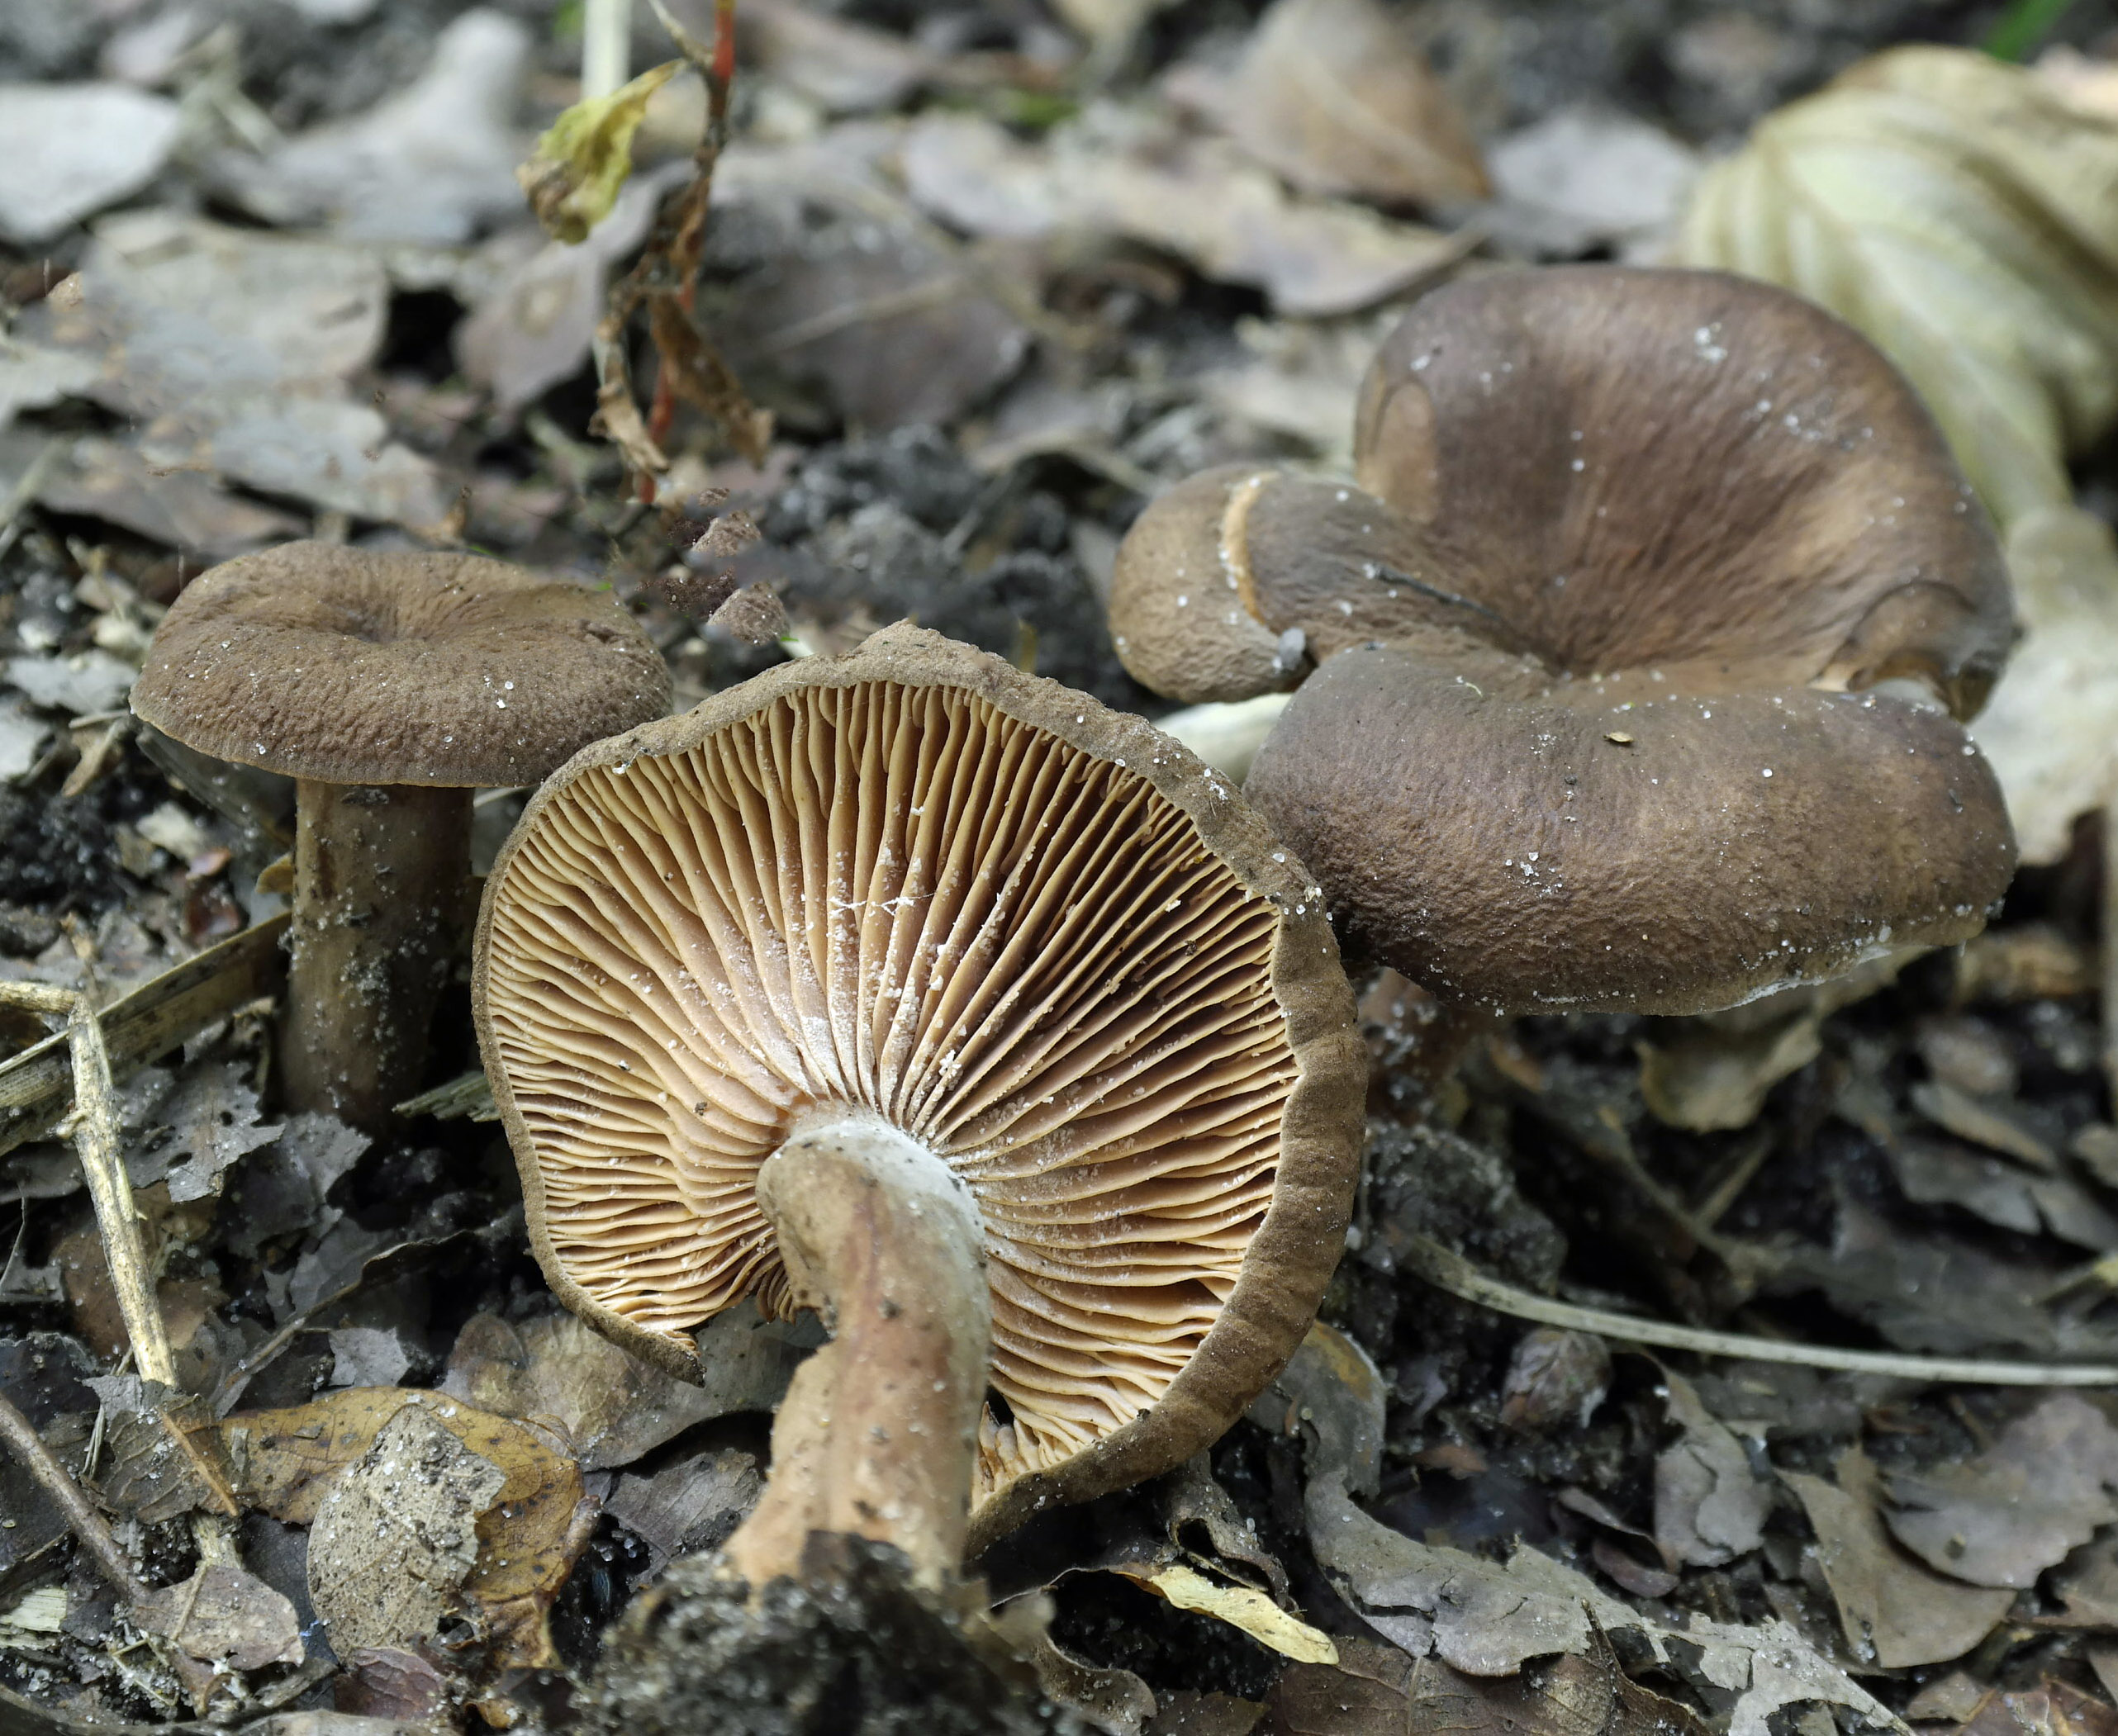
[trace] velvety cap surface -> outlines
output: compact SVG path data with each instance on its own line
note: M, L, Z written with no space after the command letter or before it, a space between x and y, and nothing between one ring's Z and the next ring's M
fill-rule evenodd
M1341 1250L1360 1137L1365 1065L1336 950L1313 886L1232 789L1149 726L936 634L898 627L844 659L805 659L581 756L534 799L489 880L475 982L482 1045L525 1179L534 1243L555 1288L614 1337L669 1367L693 1367L689 1330L746 1295L783 1311L789 1289L754 1177L800 1112L838 1103L871 1110L945 1159L969 1184L986 1226L997 1398L981 1434L978 1534L991 1535L1042 1499L1070 1499L1168 1468L1217 1436L1298 1344Z
M610 595L494 560L456 553L381 552L300 542L229 562L202 576L181 594L159 628L131 700L135 713L161 731L205 753L304 779L344 784L501 786L537 783L586 743L667 714L670 699L667 669L636 623Z
M1960 718L1976 710L1999 669L2014 630L2005 567L1987 517L1916 394L1878 351L1834 315L1778 287L1721 273L1583 265L1501 273L1449 285L1418 301L1376 355L1363 384L1355 436L1359 481L1427 531L1449 571L1556 667L1584 675L1654 666L1678 685L1702 690L1800 682L1857 688L1897 675L1927 679Z
M1945 712L1896 697L1802 689L1712 695L1680 693L1645 676L1608 682L1556 680L1533 659L1459 646L1446 656L1403 644L1352 647L1332 658L1298 690L1253 765L1245 788L1323 884L1350 948L1389 961L1439 994L1506 1013L1611 1008L1683 1014L1723 1008L1793 982L1827 978L1896 946L1950 944L1977 932L2007 885L2016 857L2004 804L1992 770Z

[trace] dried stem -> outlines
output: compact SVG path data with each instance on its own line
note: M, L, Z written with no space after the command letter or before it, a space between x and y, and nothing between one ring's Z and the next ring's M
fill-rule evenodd
M1453 1296L1513 1317L1598 1334L1622 1342L1714 1355L1930 1382L2005 1386L2118 1386L2118 1367L2094 1364L2039 1364L1937 1358L1850 1350L1680 1326L1569 1304L1492 1279L1457 1255L1423 1236L1412 1236L1397 1250L1401 1262L1421 1278Z
M151 1595L135 1574L131 1563L104 1520L20 1410L0 1393L0 1440L59 1509L72 1531L111 1584L135 1608L144 1605Z
M2118 1112L2118 796L2114 796L2102 809L2101 908L2100 913L2102 1062L2114 1114Z
M120 1309L141 1377L165 1387L176 1386L173 1359L150 1274L128 1175L119 1149L119 1121L111 1065L97 1013L85 995L36 984L0 984L0 1000L65 1018L73 1074L72 1138L89 1188Z
M737 448L754 461L762 460L768 423L753 408L729 368L698 331L691 317L715 166L726 140L730 90L734 74L735 0L715 0L714 42L703 45L671 15L662 0L648 0L658 19L705 81L708 100L706 122L694 159L694 178L659 212L649 244L633 271L613 287L592 348L598 374L598 403L603 431L619 445L636 476L638 498L650 504L667 459L662 448L681 398L720 423ZM625 356L624 330L634 313L645 306L658 358L657 383L650 411L643 418L633 396Z

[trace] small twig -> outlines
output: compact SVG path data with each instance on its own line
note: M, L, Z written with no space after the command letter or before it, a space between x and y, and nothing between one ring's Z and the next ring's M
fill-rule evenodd
M110 1061L97 1013L86 995L36 983L0 983L0 1001L25 1006L47 1015L65 1015L72 1075L71 1136L90 1192L117 1302L142 1378L167 1388L177 1385L173 1360L149 1271L130 1182L119 1147L119 1116Z
M2118 794L2105 804L2102 812L2101 908L2100 912L2101 965L2101 1005L2103 1068L2114 1108L2118 1108Z
M1849 1350L1680 1326L1562 1302L1489 1278L1459 1255L1423 1236L1412 1236L1399 1248L1399 1257L1418 1277L1454 1296L1511 1316L1592 1333L1629 1343L1713 1355L1930 1382L2005 1386L2118 1386L2118 1366L2090 1364L2040 1364L1939 1358Z
M151 1595L134 1572L131 1564L102 1517L20 1410L0 1394L0 1440L59 1510L74 1534L113 1587L135 1608L144 1604Z

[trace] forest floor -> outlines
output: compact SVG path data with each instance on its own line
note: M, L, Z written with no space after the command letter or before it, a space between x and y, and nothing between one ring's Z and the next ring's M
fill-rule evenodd
M1104 1728L1205 1735L1679 1725L1746 1736L1878 1728L2118 1735L2118 1397L1805 1366L1801 1346L2057 1364L2118 1361L2118 1150L2097 992L2103 861L2092 827L2063 863L2021 873L1998 920L1968 946L1707 1018L1541 1017L1482 1032L1438 1085L1421 1065L1432 1003L1391 972L1357 979L1375 1067L1367 1178L1323 1332L1203 1464L1034 1525L977 1564L997 1598L1040 1591ZM1236 458L1344 467L1359 370L1407 301L1452 273L1502 261L1654 258L1696 173L1772 107L1894 42L1979 43L2004 9L1941 0L1431 0L1407 14L1484 154L1497 193L1415 212L1292 192L1216 131L1214 106L1261 10L1238 2L852 0L829 12L745 3L734 138L716 184L698 315L772 429L748 458L681 409L665 500L724 488L763 532L736 568L775 589L807 648L836 650L906 614L1151 718L1170 709L1118 666L1102 616L1116 543L1153 490ZM511 171L579 86L579 7L521 0L12 0L1 9L0 976L118 998L280 912L257 876L284 848L287 780L205 765L134 729L124 697L160 611L204 565L297 535L394 548L447 540L615 586L667 654L686 705L789 654L672 613L646 586L672 553L667 518L634 505L617 450L592 434L591 328L697 135L704 101L681 80L649 112L635 185L583 248L547 246ZM672 1558L716 1544L757 1496L772 1406L810 1333L753 1329L702 1391L650 1374L563 1314L529 1254L507 1142L480 1108L467 989L444 1004L427 1103L382 1138L270 1112L269 1003L253 986L149 1065L121 1068L123 1141L197 1440L240 1472L226 1525L132 1372L79 1162L18 1062L46 1027L0 1006L0 1390L86 1488L146 1589L188 1586L203 1602L154 1642L42 1486L0 1452L0 1734L214 1719L322 1734L321 1710L412 1724L560 1727L606 1629ZM429 1487L451 1591L416 1644L354 1612L396 1597L392 1575L317 1520L321 1480L391 1498L378 1438L422 1402L508 1477ZM1465 1302L1416 1274L1418 1236L1544 1297L1778 1341L1792 1361L1648 1353ZM214 1616L248 1649L207 1688L184 1672L186 1628ZM1277 1607L1180 1608L1163 1571L1176 1564ZM117 309L94 340L66 337L74 273ZM482 869L524 799L493 790L477 807ZM2096 52L2109 9L2078 5L2053 37ZM1318 1541L1350 1496L1374 1521L1359 1549ZM670 54L642 7L633 64Z

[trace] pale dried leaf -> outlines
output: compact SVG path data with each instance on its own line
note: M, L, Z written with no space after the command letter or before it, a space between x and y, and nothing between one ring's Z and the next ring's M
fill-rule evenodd
M1740 1129L1755 1122L1772 1087L1814 1060L1821 1052L1821 1015L1813 1009L1795 1013L1783 1022L1759 1030L1730 1032L1698 1024L1665 1043L1639 1042L1641 1094L1651 1112L1667 1125L1699 1132Z
M1838 312L1884 349L1921 391L1987 505L2006 528L2035 509L2071 503L2065 457L2095 441L2118 412L2118 309L2104 287L2118 260L2118 123L2082 114L2035 74L1976 51L1918 46L1897 49L1858 64L1822 92L1766 117L1745 149L1704 177L1686 219L1679 247L1684 263L1733 269L1781 283Z
M1971 725L1971 733L2002 781L2024 863L2042 866L2060 861L2071 846L2073 824L2080 815L2108 805L2118 787L2118 758L2110 747L2118 738L2118 551L2111 526L2093 514L2066 504L2025 510L2009 529L2006 548L2020 617L2025 630L1984 711Z
M1456 104L1413 39L1404 18L1372 0L1276 0L1260 21L1234 75L1212 105L1221 125L1247 149L1304 192L1327 196L1348 195L1389 204L1460 203L1484 197L1489 189L1475 142Z
M311 1525L308 1558L310 1597L341 1657L362 1646L415 1648L435 1636L442 1620L460 1606L465 1582L477 1558L476 1520L496 1499L507 1476L498 1465L473 1453L425 1407L406 1405L378 1430L368 1453L332 1478Z
M1683 1433L1656 1458L1655 1471L1655 1531L1658 1545L1668 1561L1698 1566L1721 1566L1759 1546L1771 1501L1766 1485L1753 1473L1745 1452L1732 1431L1707 1412L1688 1381L1664 1370L1669 1416Z
M1847 1644L1854 1656L1891 1670L1959 1658L1979 1643L2006 1612L2014 1598L2010 1590L1972 1587L1932 1572L1892 1541L1876 1510L1877 1480L1873 1467L1856 1446L1842 1454L1836 1464L1836 1485L1821 1477L1783 1471L1782 1477L1799 1497L1817 1535L1817 1556L1840 1615Z
M143 1625L164 1636L194 1659L243 1672L302 1662L304 1653L299 1617L290 1599L239 1567L225 1562L202 1565L189 1579L157 1591L139 1616Z
M622 1468L696 1423L743 1411L767 1412L776 1406L804 1352L795 1328L761 1320L753 1305L747 1303L724 1311L696 1330L700 1359L709 1376L704 1386L679 1380L639 1361L571 1313L555 1313L514 1325L492 1315L478 1315L465 1326L450 1355L440 1390L497 1416L530 1419L563 1429L586 1471Z
M2118 1429L2082 1397L2063 1393L2050 1397L2008 1425L1992 1448L1966 1462L1941 1463L1924 1473L1893 1474L1886 1480L1894 1506L1886 1516L1898 1540L1939 1571L1973 1585L2025 1588L2118 1514L2111 1492L2118 1484Z
M525 145L512 128L533 46L527 27L494 9L479 7L461 13L439 34L416 82L359 116L325 123L259 155L231 150L214 160L211 169L252 214L283 228L325 225L349 238L452 245L463 244L493 220L520 212L522 196L513 174Z
M162 170L178 139L180 111L176 102L116 83L22 84L0 84L0 237L27 246L52 240L69 225L142 188Z
M969 115L931 114L912 124L900 159L912 197L935 216L974 235L1030 240L1071 230L1126 237L1173 252L1212 280L1261 287L1281 313L1326 315L1357 311L1434 277L1462 258L1466 244L1457 237L1389 220L1352 204L1289 197L1274 179L1223 142L1167 133L1152 116L1105 107L1057 129L1040 145L1019 143L996 123Z

